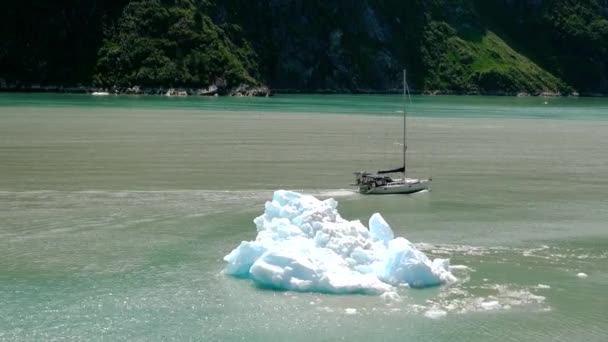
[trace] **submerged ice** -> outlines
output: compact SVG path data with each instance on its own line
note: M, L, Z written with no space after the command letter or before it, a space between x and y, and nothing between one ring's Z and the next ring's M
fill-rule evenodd
M349 221L342 218L336 209L338 203L332 199L320 200L312 196L289 191L279 190L274 193L272 201L266 202L264 214L254 220L258 233L255 241L244 241L223 259L228 263L225 272L231 275L250 278L259 286L287 290L335 293L381 293L393 291L395 286L426 287L457 280L450 271L449 262L445 259L431 260L404 237L395 238L392 230L380 214L376 213L369 219L369 230L359 221Z

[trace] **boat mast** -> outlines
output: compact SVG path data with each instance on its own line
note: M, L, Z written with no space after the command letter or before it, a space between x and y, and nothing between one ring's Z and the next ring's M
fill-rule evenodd
M403 73L403 174L404 180L406 177L406 152L407 148L406 141L406 111L405 107L406 103L406 92L407 88L406 77L406 71L404 68Z

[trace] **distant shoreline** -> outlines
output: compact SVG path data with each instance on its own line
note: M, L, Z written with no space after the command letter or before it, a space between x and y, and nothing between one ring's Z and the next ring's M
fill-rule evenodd
M470 96L495 96L518 97L580 97L606 97L608 94L594 93L583 93L573 92L569 94L563 94L555 92L538 92L534 93L520 92L494 91L465 91L443 90L425 90L421 91L413 89L409 92L414 95L440 96L443 95ZM402 94L402 89L382 90L360 90L348 91L326 90L303 91L291 89L273 89L273 94L333 94L337 95L354 94L376 94L380 95L385 94Z
M57 93L80 94L103 95L142 95L165 96L236 96L263 97L272 96L273 94L269 87L262 85L254 86L243 84L233 88L222 88L214 85L204 88L178 87L141 87L139 86L127 87L104 88L79 85L73 86L51 85L12 85L0 84L0 92L11 93Z
M371 95L381 95L402 94L402 89L374 90L344 90L322 89L310 90L288 89L272 89L266 86L255 86L241 85L235 88L221 90L214 86L203 88L171 87L137 87L108 89L88 86L68 86L14 85L8 86L0 86L0 92L7 93L54 93L81 94L130 95L173 96L179 97L192 96L232 96L265 97L272 96L276 94L297 94L360 95L366 94ZM465 91L443 90L428 90L420 91L413 89L410 93L417 95L439 96L444 95L471 96L494 96L519 97L608 97L608 93L573 92L568 94L564 94L556 92L537 92L533 93L523 92L495 91Z

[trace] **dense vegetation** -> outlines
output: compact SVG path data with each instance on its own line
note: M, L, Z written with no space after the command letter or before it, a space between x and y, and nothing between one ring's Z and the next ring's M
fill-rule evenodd
M255 84L258 73L257 57L247 41L239 37L241 29L237 26L227 24L220 27L204 14L210 5L204 2L195 3L189 0L177 0L169 4L156 0L136 0L130 2L125 8L116 26L101 46L94 83L103 86L129 86L133 85L148 86L168 85L191 86L208 85L214 83L225 83L229 87L245 83Z
M380 0L374 1L324 0L122 0L112 1L90 0L65 0L57 2L36 1L6 3L0 16L0 78L4 85L60 84L67 85L81 84L102 87L181 87L204 88L214 84L227 88L248 85L267 84L278 90L301 91L397 91L400 86L400 71L404 66L408 69L411 84L416 90L467 93L528 93L557 92L608 93L608 0Z
M73 84L81 82L89 83L95 66L97 55L106 25L111 25L113 20L118 17L128 0L105 1L97 0L69 0L55 1L34 0L30 1L8 1L2 4L0 12L0 78L8 82L13 81L28 84L36 83L45 84Z
M480 9L485 14L487 26L509 38L513 46L523 51L537 63L581 92L597 92L608 93L608 0L563 0L541 1L502 1L495 5L483 0L478 0Z

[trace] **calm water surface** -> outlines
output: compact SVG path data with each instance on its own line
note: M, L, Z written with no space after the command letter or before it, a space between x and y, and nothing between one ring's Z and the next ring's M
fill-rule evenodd
M575 98L414 97L408 133L408 169L412 176L433 176L433 191L410 196L362 196L349 189L352 171L397 166L400 156L400 96L278 96L267 99L226 98L94 97L82 95L0 94L0 341L97 340L198 340L213 341L316 340L533 341L605 341L608 334L608 137L608 99ZM405 236L434 257L450 257L452 264L469 265L471 272L458 272L462 282L454 286L420 290L401 289L402 302L387 302L376 296L347 295L343 296L269 291L223 275L223 256L242 241L255 238L254 216L260 215L273 190L284 188L337 199L342 217L366 221L372 213L380 211L398 235ZM435 309L448 312L437 320L424 316ZM482 302L496 302L495 308L480 306Z

